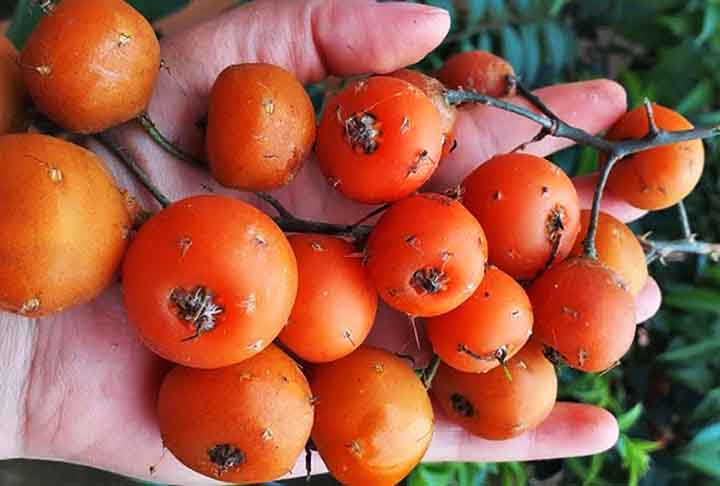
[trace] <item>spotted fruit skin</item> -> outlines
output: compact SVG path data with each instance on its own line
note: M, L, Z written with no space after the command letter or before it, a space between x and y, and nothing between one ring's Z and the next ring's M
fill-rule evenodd
M587 257L571 257L546 272L533 283L528 290L535 315L534 335L543 343L557 352L569 366L586 372L600 372L615 366L628 351L634 339L636 328L634 299L617 274L600 262Z
M437 167L442 153L443 133L440 115L430 99L418 88L403 80L386 76L375 76L364 80L356 81L331 98L324 111L319 127L316 153L321 170L333 187L352 200L370 204L396 201L417 191L430 177Z
M26 85L36 107L52 120L67 130L82 133L96 133L128 121L143 112L148 105L160 68L160 46L152 27L144 17L123 0L64 0L55 6L52 13L43 17L31 34L21 54L21 62Z
M271 345L261 353L241 363L214 370L202 370L177 366L165 378L161 387L158 402L159 425L164 445L183 463L197 472L222 481L235 483L264 482L275 480L286 474L295 464L306 444L313 424L312 396L307 380L295 362L277 347Z
M119 189L99 158L88 150L60 139L38 134L17 134L0 136L0 157L4 173L0 180L0 275L0 308L31 317L38 317L58 312L92 300L113 283L127 247L132 223L125 194Z
M316 136L315 113L311 100L300 83L291 73L280 67L267 64L254 63L230 66L221 73L211 91L206 144L209 165L215 179L225 186L248 191L264 191L278 188L290 183L311 151Z
M394 485L406 476L422 459L432 439L434 423L433 409L428 395L423 385L405 361L386 351L368 346L363 346L341 360L314 367L310 382L316 399L315 416L312 438L320 454L333 476L344 484Z

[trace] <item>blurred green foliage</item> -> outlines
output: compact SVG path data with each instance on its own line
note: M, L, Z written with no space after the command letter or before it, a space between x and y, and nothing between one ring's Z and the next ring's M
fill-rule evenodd
M681 484L709 486L720 482L720 266L694 257L665 266L655 262L650 270L663 287L664 307L654 319L639 327L636 345L620 366L602 375L581 374L567 368L559 369L561 399L595 404L609 409L618 419L622 433L614 450L592 457L530 463L476 464L454 463L421 465L406 480L407 486L459 486L549 484L558 485L608 486L620 484L666 486ZM419 66L432 73L448 55L462 50L485 49L507 58L527 84L533 87L603 76L619 80L626 88L630 107L638 105L646 97L680 111L696 123L720 124L720 0L423 0L427 3L448 9L454 18L449 38ZM686 200L694 232L705 240L720 241L720 143L708 142L707 170L697 191ZM36 1L20 0L16 9L13 2L0 3L0 19L15 14L9 36L20 46L39 16ZM674 208L649 215L632 227L639 233L650 231L659 238L677 238L681 231ZM572 148L555 155L553 159L573 174L584 173L594 169L597 157L590 149ZM184 6L188 0L132 1L151 20Z

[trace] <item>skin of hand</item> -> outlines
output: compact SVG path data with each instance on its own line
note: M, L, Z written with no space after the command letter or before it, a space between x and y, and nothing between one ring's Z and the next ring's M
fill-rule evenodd
M186 485L214 483L185 468L163 448L155 412L157 389L169 366L141 345L124 312L119 283L93 302L52 317L34 320L0 313L0 458L42 458L83 464L153 481ZM204 116L211 85L222 69L233 63L261 61L285 66L304 83L316 82L330 75L346 76L370 72L386 73L417 62L441 42L449 29L450 19L445 11L417 4L397 2L379 3L369 0L259 0L163 40L163 57L168 67L161 72L149 112L162 131L186 149L202 155L202 136L195 123ZM493 442L472 437L440 416L426 461L496 461L567 457L596 453L613 446L618 436L617 422L608 412L589 405L559 403L543 425L513 440ZM514 115L487 107L462 107L456 130L459 146L430 183L431 190L451 186L482 161L532 139L538 127ZM612 81L600 80L549 87L536 92L563 119L596 134L611 125L626 109L625 91ZM262 207L257 198L220 189L208 174L168 156L132 123L115 131L115 137L131 151L171 200L211 190L244 198ZM330 188L311 159L291 185L273 194L299 216L348 224L372 209L346 200ZM414 338L405 317L382 307L369 342L396 351L414 351ZM660 304L660 291L652 278L636 300L639 322L653 316ZM155 207L148 195L101 147L91 146L104 156L120 184L128 188L148 207ZM603 208L626 221L639 217L644 213L606 195ZM544 157L570 144L565 140L548 138L528 147L527 151ZM593 191L591 177L576 181L585 208ZM290 476L305 474L302 457ZM320 472L325 468L315 453L313 471ZM428 358L426 349L418 360Z

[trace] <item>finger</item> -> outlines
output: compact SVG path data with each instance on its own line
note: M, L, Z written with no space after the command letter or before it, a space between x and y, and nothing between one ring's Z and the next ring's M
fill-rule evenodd
M302 83L316 82L331 74L344 76L369 72L389 72L419 61L440 43L449 29L450 21L446 11L418 4L400 2L378 3L368 0L286 0L253 2L164 41L162 55L168 69L161 72L150 107L150 113L171 138L191 147L198 146L201 137L194 125L206 113L207 99L215 79L229 65L245 62L266 62L284 67L295 74Z
M536 123L514 114L491 107L477 105L461 108L455 129L458 147L439 168L433 181L433 187L446 188L457 184L479 164L497 154L505 153L530 140L538 133L540 128ZM541 89L535 92L561 119L590 133L597 133L606 129L626 110L626 95L624 89L617 83L607 80L595 80L555 86ZM543 141L529 145L526 152L544 157L572 144L570 140L547 136ZM528 102L516 96L508 99L513 103L529 107Z
M537 428L515 438L503 441L492 441L473 436L442 416L438 417L437 424L431 447L425 459L427 461L462 461L485 462L520 461L572 457L590 455L607 450L616 443L618 436L618 428L616 420L610 413L598 407L572 403L557 403L549 417Z
M636 208L606 190L601 201L601 211L608 213L625 222L631 222L641 218L647 213L647 211ZM593 197L598 178L598 174L593 174L589 175L576 177L573 180L579 196L581 209L590 209L592 206Z
M661 306L662 296L661 291L655 279L651 277L649 277L645 286L635 298L636 306L636 317L637 323L642 323L653 317L657 313Z

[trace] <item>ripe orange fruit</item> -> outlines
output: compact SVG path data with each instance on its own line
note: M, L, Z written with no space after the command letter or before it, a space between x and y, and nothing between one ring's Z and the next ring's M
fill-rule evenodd
M486 51L476 51L462 52L450 57L439 71L437 77L447 88L471 90L494 97L502 97L514 94L514 87L508 84L507 77L515 74L512 66L505 60Z
M705 156L702 140L693 140L646 150L627 157L619 161L611 172L607 187L612 192L636 207L649 210L663 209L678 203L693 191L703 172ZM641 106L623 115L608 132L607 138L611 140L639 139L650 132L645 108ZM693 127L682 115L662 106L653 104L653 110L656 123L659 128L669 131L687 130Z
M511 153L496 156L478 167L463 182L464 192L463 203L478 220L486 232L489 248L489 261L516 279L527 280L532 279L548 265L562 260L570 253L579 229L579 203L577 193L571 181L561 169L547 160L533 155Z
M357 250L348 242L339 238L321 235L305 235L298 234L288 237L298 263L299 282L298 293L292 313L278 338L299 358L311 362L329 362L342 358L362 344L374 324L378 301L377 292L366 274L361 258L357 258Z
M0 180L0 259L0 308L32 317L47 315L92 300L112 283L125 252L131 224L125 197L95 154L63 140L37 134L19 134L0 136L0 158L3 168L3 176Z
M408 69L402 69L387 75L389 76L404 80L412 84L422 90L429 98L440 114L443 134L444 138L441 161L452 151L456 143L456 140L453 134L455 124L457 117L457 108L447 103L445 96L445 86L438 80L419 71Z
M83 133L96 133L130 120L147 108L160 67L160 47L152 27L143 16L123 0L64 0L57 4L52 13L44 16L32 32L21 54L21 61L26 85L35 105L52 120L67 130Z
M407 196L419 189L430 177L437 167L442 152L443 130L440 115L430 99L418 88L403 80L386 76L375 76L364 80L355 81L331 99L324 111L319 127L316 152L320 167L332 186L351 199L366 203L378 203L395 201Z
M298 80L285 69L268 64L242 64L229 67L222 72L212 88L207 129L207 149L208 159L213 175L222 185L248 191L263 191L277 188L288 184L299 170L311 151L315 138L315 113L311 100Z
M21 70L18 64L18 53L12 44L4 36L0 35L0 135L18 130L22 127L24 118L23 113L25 106L26 91L23 83Z
M367 246L367 267L369 275L382 299L390 306L411 316L428 317L446 313L457 307L470 297L483 279L486 260L484 231L477 221L457 200L438 194L425 193L414 195L396 203L383 214L370 235Z
M159 213L142 226L130 247L123 267L123 283L125 303L129 318L148 347L164 358L186 366L201 368L216 368L240 362L260 352L276 338L289 317L297 292L297 268L292 249L283 233L268 216L246 203L223 196L210 195L192 197L175 203Z
M433 409L427 393L419 379L405 361L383 350L362 346L341 360L316 366L311 373L311 388L316 398L315 417L312 438L320 454L333 476L344 484L393 486L406 476L421 460L430 443L433 432Z
M261 353L241 363L214 370L202 370L176 366L165 378L160 390L158 402L158 417L164 445L184 464L197 472L216 479L232 483L262 482L274 480L286 474L296 462L309 437L313 422L312 398L307 380L293 361L275 346L270 346Z
M636 327L634 299L616 273L600 262L586 257L572 257L552 268L539 277L528 290L535 316L534 334L541 342L555 350L569 366L588 372L600 372L614 366L629 349L633 341Z
M503 361L517 353L527 341L532 333L533 317L532 308L528 297L523 288L509 276L495 267L489 266L480 285L471 297L458 307L446 314L428 319L426 329L434 350L448 365L466 372L485 372L497 366Z
M637 295L644 287L648 277L648 271L644 251L636 236L626 225L609 214L601 212L599 218L597 235L595 242L599 260L606 265L618 275L626 285L631 294ZM571 255L580 257L583 253L583 243L587 234L590 218L590 210L582 210L581 215L581 228L572 251Z
M553 409L557 394L557 379L554 367L544 356L542 345L533 339L526 344L516 355L507 361L505 368L497 367L485 373L466 373L455 369L443 363L439 368L431 389L432 393L449 419L458 424L471 433L490 440L503 440L511 438L533 429L542 423Z

